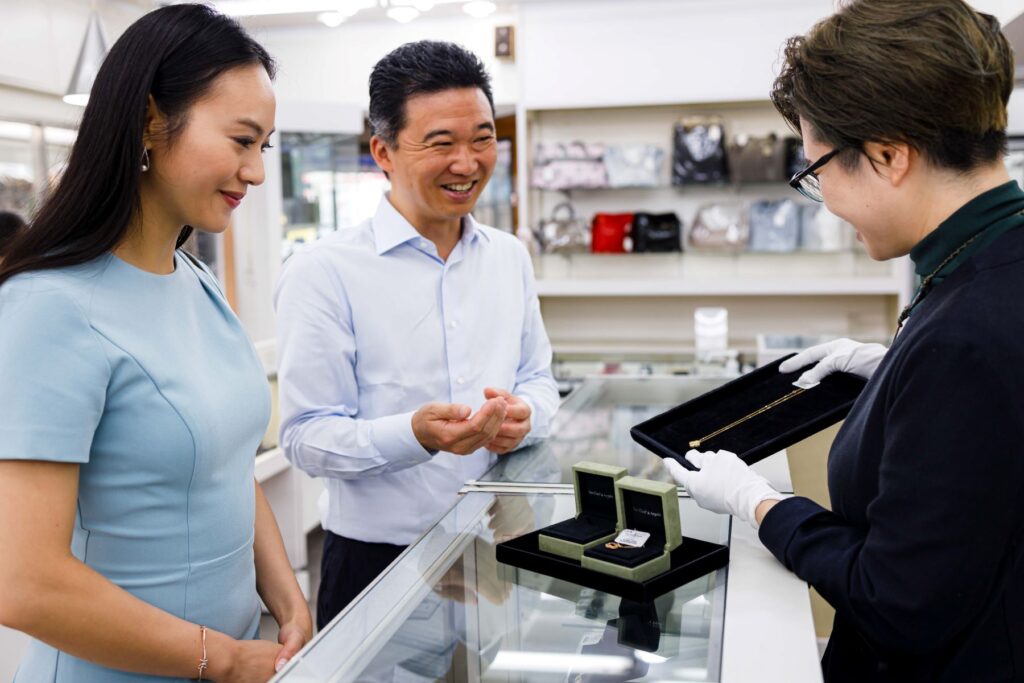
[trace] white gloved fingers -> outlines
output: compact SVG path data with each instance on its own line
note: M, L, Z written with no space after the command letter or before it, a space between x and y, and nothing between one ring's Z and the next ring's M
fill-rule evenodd
M691 477L695 473L685 467L672 457L664 457L663 462L670 475L678 485L684 486L689 492L689 485L691 481Z
M844 370L845 366L846 358L843 351L836 351L826 356L810 369L802 374L793 384L799 388L808 389L812 388L820 383L822 379L835 372Z
M780 373L794 372L808 365L818 362L832 352L835 345L835 341L825 343L813 346L802 351L780 364L779 369Z
M691 448L685 455L686 459L699 469L702 469L706 465L710 458L714 456L714 452L709 451L703 452Z

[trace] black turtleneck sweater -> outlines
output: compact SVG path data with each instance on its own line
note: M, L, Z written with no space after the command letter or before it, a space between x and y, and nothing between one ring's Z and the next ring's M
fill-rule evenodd
M831 449L827 473L833 513L800 496L780 502L766 516L759 537L782 563L817 589L836 610L833 632L822 664L826 681L1024 681L1024 229L1024 193L1013 181L985 193L963 206L910 252L918 273L925 276L976 232L979 237L939 273L850 412Z

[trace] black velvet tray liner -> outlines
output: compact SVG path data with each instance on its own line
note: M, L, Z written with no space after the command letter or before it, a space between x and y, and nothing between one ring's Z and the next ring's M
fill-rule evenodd
M496 545L496 556L499 562L524 569L639 602L649 601L727 565L729 560L729 547L683 536L683 543L671 553L671 567L667 572L643 582L635 582L583 568L579 562L547 553L539 549L538 540L539 530Z
M580 486L580 500L582 511L578 516L550 526L543 530L546 535L571 542L583 544L615 532L617 513L615 498L615 481L612 477L585 472L577 472Z
M584 544L615 532L616 528L616 519L584 514L577 517L554 524L543 529L544 534L551 537L576 543Z
M691 448L688 442L701 438L758 409L796 389L792 384L807 367L792 373L779 373L778 366L794 354L790 354L631 428L633 439L661 457L672 457L689 469L697 469L683 457ZM715 437L702 442L698 449L702 451L727 450L735 453L748 464L753 464L844 419L866 383L862 378L846 373L835 373L824 378L819 385L774 407Z

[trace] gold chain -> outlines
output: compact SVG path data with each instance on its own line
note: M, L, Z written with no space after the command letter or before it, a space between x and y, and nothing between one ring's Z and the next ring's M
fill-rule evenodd
M690 448L699 448L703 442L707 441L767 411L792 398L805 392L807 389L798 388L749 414L699 439L690 441L689 444Z

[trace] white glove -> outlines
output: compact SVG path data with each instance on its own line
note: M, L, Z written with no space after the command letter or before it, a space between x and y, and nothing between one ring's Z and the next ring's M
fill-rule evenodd
M817 364L801 375L794 384L799 387L807 389L817 385L823 378L835 372L847 372L869 380L888 350L884 345L873 343L861 343L844 338L811 347L780 364L779 371L783 373L792 372L812 363Z
M759 504L766 500L782 500L789 497L776 491L765 478L755 472L735 454L729 451L705 452L690 449L685 458L699 468L699 471L691 471L672 458L666 457L663 462L677 483L684 486L700 507L714 512L731 515L750 524L756 531L759 527L754 514Z

